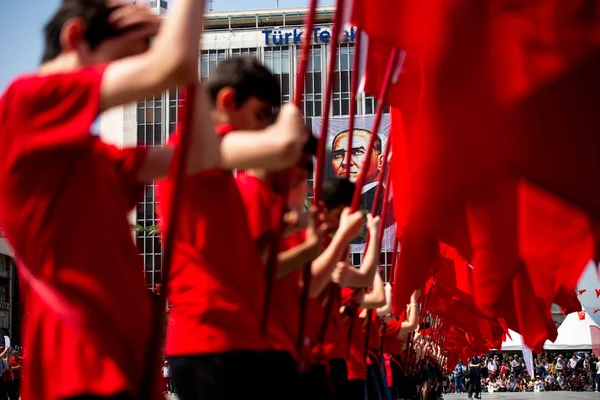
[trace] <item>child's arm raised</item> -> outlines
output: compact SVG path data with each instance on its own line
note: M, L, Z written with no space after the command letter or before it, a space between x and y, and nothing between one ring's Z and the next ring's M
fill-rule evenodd
M311 269L312 278L311 282L309 295L316 298L332 280L332 273L335 269L346 248L353 239L359 234L362 223L362 215L360 210L350 214L350 209L346 208L342 213L340 220L340 225L331 242L319 257L312 262Z
M374 218L368 213L367 220L367 225L369 230L370 238L366 254L362 263L359 269L355 268L349 268L343 269L343 273L334 275L334 282L344 287L360 288L370 286L374 279L379 265L380 247L377 238L380 222L379 216Z
M190 83L198 78L198 54L205 0L177 0L167 18L160 28L152 46L149 50L139 55L129 57L110 63L103 74L101 89L101 110L128 103L158 94L170 88ZM153 26L145 26L144 21L148 19L147 10L135 5L125 5L116 1L114 10L110 17L112 22L119 31L134 27L138 28L125 35L152 35Z
M373 288L371 292L367 293L363 296L363 307L366 309L376 309L385 306L386 302L386 298L383 280L378 272L376 272L375 277L373 281Z
M308 137L304 127L300 110L292 105L285 105L282 109L276 122L262 131L234 131L222 138L220 146L220 166L225 169L242 169L257 168L273 170L280 170L295 164L301 155L302 148Z

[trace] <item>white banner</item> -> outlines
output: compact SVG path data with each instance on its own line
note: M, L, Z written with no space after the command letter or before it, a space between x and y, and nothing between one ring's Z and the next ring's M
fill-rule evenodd
M523 341L522 343L522 347L523 357L525 361L527 370L530 376L531 377L535 377L533 361L533 357L532 350L527 347Z

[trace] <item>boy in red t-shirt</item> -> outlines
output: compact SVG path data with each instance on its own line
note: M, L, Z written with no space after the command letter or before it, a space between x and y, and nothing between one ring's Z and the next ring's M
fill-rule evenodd
M270 316L267 331L268 346L273 351L267 352L267 369L265 373L272 378L271 388L273 397L277 395L292 398L298 395L298 375L297 366L301 355L296 352L299 318L302 278L300 269L307 263L318 265L329 265L329 269L334 269L340 255L359 232L362 224L362 214L358 212L351 214L346 211L342 213L340 225L327 249L322 249L323 236L327 228L326 224L317 225L316 207L310 211L308 228L283 238L282 245L278 254L277 279L275 282L270 303ZM269 239L273 237L278 223L275 218L283 200L281 194L283 185L290 185L290 192L287 206L291 213L307 214L304 210L306 195L306 184L312 164L312 155L307 152L301 163L283 172L273 173L263 169L250 169L236 178L246 209L250 230L257 248L265 265L272 244Z
M342 288L342 304L355 303L351 306L344 307L339 310L342 315L346 336L351 342L347 343L349 358L346 360L348 372L348 400L355 399L364 399L366 394L367 366L366 361L367 355L364 354L364 348L367 322L366 319L368 310L382 307L385 303L385 294L383 281L379 273L376 273L373 283L373 287L371 291L367 293L347 287ZM370 335L374 334L373 326L376 326L376 321L372 321ZM346 312L347 307L351 309L350 313ZM375 338L370 336L370 342ZM373 392L370 392L371 396L372 398Z
M92 397L96 399L132 399L138 394L151 326L151 303L141 275L142 268L132 237L128 215L143 184L166 175L173 152L172 147L118 149L102 142L92 126L100 113L108 109L159 94L172 87L197 82L197 56L204 2L199 0L178 0L164 22L145 8L130 4L97 0L65 0L45 28L45 48L41 66L35 73L17 78L8 87L0 100L0 210L0 225L18 258L18 270L25 304L23 338L26 355L22 395L24 399L47 400ZM214 143L212 122L207 118L194 126L188 172L197 172L219 162L220 152L207 145ZM210 104L200 99L196 113L208 114ZM153 393L159 398L161 391L157 386ZM149 49L149 39L154 36L153 46Z
M22 359L18 350L15 350L9 362L12 373L13 382L14 390L14 396L17 400L19 398L21 381L22 365Z
M233 169L261 168L279 170L296 163L307 137L299 111L293 106L283 107L276 122L270 126L274 109L280 102L279 85L274 76L255 58L243 57L223 61L211 74L206 84L213 107L212 114L221 143L222 163L220 167L185 178L181 206L181 216L175 234L175 248L172 270L169 278L169 317L166 349L174 386L181 400L204 399L267 398L269 376L264 373L265 353L269 345L260 332L259 324L265 281L262 260L252 240L242 199L232 173ZM164 211L170 209L172 180L166 179L159 183L160 207L163 226L167 230L171 223Z

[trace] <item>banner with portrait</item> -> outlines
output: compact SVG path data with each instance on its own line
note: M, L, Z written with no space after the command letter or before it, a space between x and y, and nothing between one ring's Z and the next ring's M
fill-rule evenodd
M351 181L356 182L363 168L368 168L366 178L361 191L361 198L360 207L366 219L366 214L371 212L375 196L377 182L384 164L383 153L388 141L391 121L389 115L383 115L372 155L367 161L365 157L375 117L374 115L355 117L355 127L352 140L352 153L349 157L347 154L349 117L331 117L327 134L326 145L325 179L336 177L343 177L349 167ZM381 252L392 252L396 228L394 216L391 188L390 187L388 206L386 213L385 228ZM366 233L363 229L362 235L351 243L351 253L362 253L364 250ZM312 122L312 130L315 136L320 136L323 124L321 117L313 117ZM380 215L383 196L380 202Z

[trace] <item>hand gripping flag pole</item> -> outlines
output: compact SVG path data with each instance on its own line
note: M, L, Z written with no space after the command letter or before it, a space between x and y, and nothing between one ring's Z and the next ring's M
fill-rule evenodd
M169 175L174 182L171 188L171 197L172 201L168 210L170 224L164 234L163 270L161 276L161 290L153 299L152 329L147 349L140 389L140 399L145 400L152 398L151 394L156 387L156 378L159 366L159 353L164 336L164 327L166 300L169 293L169 278L173 257L175 233L177 229L180 205L181 205L182 187L189 156L189 150L192 138L192 131L196 93L198 89L198 82L185 87L185 101L181 110L182 122L179 140L176 145L169 171Z
M284 217L287 206L289 191L289 185L283 185L281 196L281 203L277 211L276 219L277 223L277 229L271 240L265 271L265 291L264 295L260 326L262 335L265 335L267 331L271 299L277 273L278 264L277 259L284 228L285 228ZM312 33L315 22L317 4L318 0L311 0L309 11L306 17L305 30L302 43L300 61L296 77L296 87L293 102L295 106L300 107L304 90L306 72L310 55ZM283 182L289 182L289 179L284 179ZM289 177L289 171L285 172Z
M396 235L394 241L392 261L390 268L392 271L391 276L393 276L393 271L396 265L399 251L398 252L399 238L397 234ZM383 357L384 351L384 346L387 332L388 324L384 322L382 330L382 335L380 343L380 347L378 355L380 358ZM386 300L387 302L387 297Z
M350 105L349 112L349 119L348 140L346 152L346 156L348 160L344 176L349 180L350 172L350 168L352 156L353 134L354 133L357 98L358 89L360 84L360 65L361 49L360 30L357 29L355 34L354 51L354 58L352 68L353 68L351 80Z

